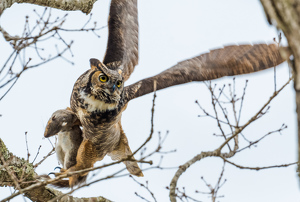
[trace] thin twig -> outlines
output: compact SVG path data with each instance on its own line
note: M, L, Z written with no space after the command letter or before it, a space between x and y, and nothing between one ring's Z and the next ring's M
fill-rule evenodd
M55 148L53 147L51 151L45 156L44 155L43 159L34 165L34 168L38 167L41 163L47 159L47 158L55 153L54 150L55 152ZM36 158L38 154L39 153L37 153ZM32 163L34 163L33 161ZM40 147L39 148L40 150Z
M179 167L179 168L173 177L170 183L170 190L169 195L171 202L176 202L176 193L175 193L177 182L181 175L193 164L198 161L202 160L203 158L210 157L219 157L223 158L223 159L232 157L235 153L235 151L233 151L229 153L221 153L221 151L225 145L227 145L229 141L236 137L239 134L251 123L254 122L263 111L278 94L279 93L288 85L293 78L291 77L278 91L274 92L272 96L269 99L260 109L257 113L253 115L251 119L246 123L242 126L237 128L232 136L228 138L215 150L214 151L202 152L191 159L184 164Z
M41 146L41 144L38 149L37 153L33 161L32 160L32 165L34 163L36 159L39 154L39 153Z
M239 165L227 160L228 159L224 158L221 156L222 159L226 162L236 167L241 169L256 170L256 171L259 170L274 168L288 167L292 165L295 165L299 162L290 163L286 164L276 165L261 167L248 167Z
M142 187L146 189L151 196L155 202L157 202L156 198L155 197L153 192L149 189L148 185L148 181L146 181L146 185L143 184L139 182L134 178L133 179L132 175L129 175L129 176L131 179ZM136 195L144 200L149 201L147 200L143 197L137 194L137 192L135 192Z
M273 131L271 131L266 134L257 140L249 143L249 145L243 148L236 151L236 152L240 152L248 148L249 148L254 145L258 143L263 139L272 134L277 133L282 133L280 132L288 127L284 124L283 124L280 129Z
M25 139L27 151L27 162L29 162L29 159L30 155L28 145L27 136L27 132L25 132Z
M151 125L150 134L148 138L146 140L135 152L133 152L132 156L133 156L142 148L151 140L154 130L154 115L155 107L156 91L156 81L154 81L154 91L152 104L151 115Z

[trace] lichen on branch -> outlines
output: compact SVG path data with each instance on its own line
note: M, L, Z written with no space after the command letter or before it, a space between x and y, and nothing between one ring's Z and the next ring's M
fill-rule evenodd
M4 143L0 137L0 187L4 187L8 186L13 187L21 192L25 188L37 182L36 179L37 174L34 170L34 166L23 158L20 158L14 155L9 151ZM37 201L39 202L48 201L58 196L63 194L63 193L55 189L45 186L41 186L29 191L24 192L24 196L28 197L32 201ZM74 201L79 202L91 201L104 202L108 202L110 201L102 197L82 198L78 198L71 196L65 196L59 201L66 201L70 202ZM9 200L8 198L4 199L1 199L1 202Z

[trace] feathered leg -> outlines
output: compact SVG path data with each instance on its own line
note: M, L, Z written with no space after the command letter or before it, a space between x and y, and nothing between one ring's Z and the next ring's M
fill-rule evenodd
M111 157L111 159L116 161L118 160L125 159L129 156L132 155L132 152L128 144L128 141L126 136L122 128L120 123L121 135L120 142L118 146L117 146L115 150L107 154ZM124 161L124 165L125 164L127 169L131 174L139 177L143 177L144 176L136 161ZM131 158L134 159L134 157Z
M93 144L88 140L84 139L79 148L78 151L76 159L77 163L66 171L71 172L85 169L93 167L94 164L97 160L97 153L95 148ZM77 174L70 177L69 176L69 181L70 187L72 187L77 184L78 184L80 178L87 175L89 173L87 172L79 174Z
M72 172L81 170L93 167L94 163L100 158L97 159L97 153L95 148L92 143L88 140L84 139L80 145L76 158L76 164L68 169L67 170L63 169L61 169L61 173L55 173L55 176L60 176L58 175L64 174L68 172ZM72 186L77 185L85 181L88 171L84 173L76 174L69 177L69 187L74 187Z

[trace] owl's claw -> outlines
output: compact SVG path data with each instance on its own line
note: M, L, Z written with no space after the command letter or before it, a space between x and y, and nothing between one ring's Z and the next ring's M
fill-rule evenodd
M60 175L61 175L61 174L64 170L64 169L58 166L54 168L54 170L58 169L61 171L57 173L53 172L49 173L48 176L50 175L54 175L56 177Z
M48 176L52 174L53 175L56 177L57 177L63 174L62 172L56 172L58 173L54 172L50 172L48 175Z
M49 177L52 173L55 177L56 173L52 172L49 172L51 173L48 173L48 175Z

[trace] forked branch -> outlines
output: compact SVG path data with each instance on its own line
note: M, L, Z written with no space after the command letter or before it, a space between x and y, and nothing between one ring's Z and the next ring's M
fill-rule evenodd
M235 146L234 150L229 150L229 152L221 152L224 146L229 144L230 141L238 137L245 128L255 121L264 114L264 110L267 109L272 100L288 85L293 78L290 78L279 90L275 91L269 99L245 124L239 126L238 123L239 119L237 115L235 110L234 110L235 119L237 124L232 134L227 138L224 133L221 129L221 121L216 121L221 131L223 137L225 137L225 141L216 149L213 151L202 152L184 164L179 167L170 183L170 188L169 195L171 202L175 202L177 197L178 197L176 193L177 183L182 174L192 165L196 162L208 157L217 157L229 163L238 167L238 165L228 161L227 159L232 157L236 154L238 147L238 143L235 139ZM294 165L295 163L279 165L259 168L253 168L257 170L260 169L273 168L284 167ZM215 117L209 114L208 112L204 111L207 116L212 118L219 119L218 115L215 111ZM213 100L217 98L219 96L212 95ZM232 126L229 121L227 121L229 127L233 127ZM211 93L214 92L210 86L209 88ZM244 167L240 166L240 168L245 168L252 169L249 167ZM219 102L213 101L213 105ZM231 97L235 97L234 92ZM235 101L231 103L235 104ZM227 123L224 120L223 123ZM244 97L244 93L243 95L242 97Z

